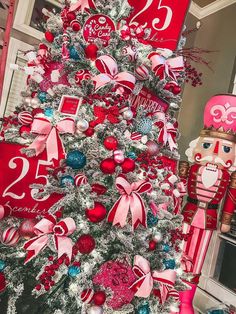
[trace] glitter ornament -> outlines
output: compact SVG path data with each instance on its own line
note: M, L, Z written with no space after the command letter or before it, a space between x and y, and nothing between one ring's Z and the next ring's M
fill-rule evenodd
M0 272L1 272L5 269L6 265L5 261L1 260L0 261Z
M36 219L27 219L23 220L19 228L19 230L20 236L21 236L26 239L28 239L36 235L34 231L34 227L38 222L38 220Z
M167 259L169 260L164 260L163 262L167 270L168 269L175 269L176 263L174 259Z
M60 179L60 185L63 189L64 188L69 184L73 185L75 184L74 179L73 177L69 175L64 175L66 176L62 176Z
M20 239L20 235L18 229L14 227L9 227L2 232L1 239L2 244L6 245L7 246L14 246L18 243Z
M87 314L103 314L103 308L99 306L91 306L91 307L87 309Z
M165 244L162 246L162 250L167 253L170 251L170 246L168 244Z
M106 300L106 295L104 291L97 291L99 292L95 292L93 297L93 301L95 305L100 306L104 304Z
M116 150L118 146L118 142L116 138L113 136L109 136L105 138L103 143L105 148L109 150Z
M123 116L125 120L130 121L128 120L132 120L133 116L133 112L131 110L127 110L123 112Z
M105 174L112 174L114 173L116 168L116 164L113 158L108 158L104 160L103 160L100 165L100 167L101 171Z
M75 80L77 85L81 85L81 83L85 80L87 80L91 78L91 75L89 71L87 70L80 70L76 72L75 75Z
M76 175L74 179L74 181L76 186L80 186L88 183L88 180L85 174L84 173L80 173Z
M129 158L125 158L124 162L121 165L122 171L123 173L127 173L131 172L135 170L135 161Z
M54 110L51 108L47 107L46 109L45 107L44 114L45 116L51 118L54 116Z
M89 234L84 234L79 237L76 243L76 246L81 254L90 254L94 249L96 245L96 243L93 237Z
M79 53L78 53L77 49L73 46L72 45L69 49L69 54L71 59L78 60L80 59Z
M149 77L149 69L144 65L140 65L139 67L135 69L135 75L138 80L143 81L147 80Z
M6 282L5 275L4 274L0 272L0 293L2 293L6 288Z
M101 203L97 202L94 203L94 208L90 209L86 209L86 216L90 222L97 223L98 223L105 219L105 218L107 214L106 208Z
M143 118L138 122L136 127L137 131L138 132L144 135L145 135L149 134L152 130L152 124L153 124L151 119L147 118Z
M94 60L97 58L98 48L95 44L90 44L85 48L85 52L86 58L87 58L93 61Z
M81 132L85 132L89 127L89 125L88 121L84 119L81 119L77 122L76 127L77 125L77 130Z
M44 35L45 35L45 39L49 42L52 43L54 40L54 36L50 31L46 31Z
M94 292L91 288L90 288L83 290L81 294L81 298L82 302L86 304L91 302L93 298Z
M68 275L73 278L74 278L81 273L81 271L79 267L77 266L72 266L74 265L68 267Z
M140 306L139 305L137 312L137 314L150 314L150 309L148 304L144 304Z
M46 102L47 98L47 93L42 91L38 93L38 98L41 102L42 103Z
M117 164L120 164L124 162L124 154L122 150L115 150L114 153L114 159Z
M154 141L149 140L149 142L148 140L146 144L147 148L147 153L152 156L157 155L159 151L159 149L158 144Z
M147 216L147 226L150 228L155 226L158 222L158 218L157 216L153 216L155 215L150 211L148 211Z
M122 54L123 56L127 56L129 61L131 62L135 62L137 60L138 56L138 52L136 47L132 45L129 45L125 47L122 50Z
M73 151L71 151L67 154L66 161L67 166L68 166L74 169L81 169L85 167L86 163L86 156L81 152L77 150Z
M137 157L135 153L136 152L129 152L127 155L128 158L135 160Z
M18 120L20 124L25 125L30 125L32 123L33 119L32 114L30 112L26 111L23 111L19 113L18 116Z

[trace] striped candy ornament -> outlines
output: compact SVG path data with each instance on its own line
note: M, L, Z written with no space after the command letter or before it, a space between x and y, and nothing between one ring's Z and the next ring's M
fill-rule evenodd
M88 182L87 177L82 173L80 173L75 176L75 181L74 181L76 186L80 186L84 184L87 184Z
M142 136L142 134L138 132L133 132L131 135L131 140L141 140Z
M6 229L5 229L2 234L1 239L2 244L9 246L13 246L17 244L20 238L20 235L18 229L14 227L10 227Z
M94 295L94 291L90 288L86 289L81 293L81 298L82 302L84 302L86 304L91 302Z
M123 163L125 158L124 157L124 152L121 150L115 150L114 153L114 159L117 164L119 164Z
M30 112L26 111L23 111L19 113L18 116L18 120L20 124L24 125L28 125L32 123L33 119L32 114Z
M140 65L139 67L135 69L135 75L138 80L143 81L148 79L149 77L149 69L144 65Z

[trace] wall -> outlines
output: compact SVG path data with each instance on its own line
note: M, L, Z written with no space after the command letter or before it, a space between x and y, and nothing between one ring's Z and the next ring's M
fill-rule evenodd
M183 95L183 100L179 118L180 131L182 135L179 144L180 153L182 159L186 159L184 152L188 147L190 141L198 137L199 132L203 126L203 114L205 103L212 95L229 92L229 88L236 54L236 41L235 37L236 23L236 4L234 4L201 20L202 25L198 32L196 33L195 38L189 38L187 44L190 47L194 40L194 47L208 49L214 52L205 56L210 60L213 71L210 70L206 67L197 65L196 68L203 73L203 86L194 88L188 84L186 84ZM190 13L187 20L188 25L194 24L196 20Z

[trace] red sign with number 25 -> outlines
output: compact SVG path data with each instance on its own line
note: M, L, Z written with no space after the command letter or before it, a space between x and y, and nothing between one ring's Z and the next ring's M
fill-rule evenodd
M147 44L151 44L153 47L160 48L167 48L172 50L176 49L179 39L187 11L190 4L190 0L128 0L130 5L135 8L134 9L129 19L129 25L140 26L140 25L151 30L150 38L147 40Z
M8 211L10 210L11 215L20 218L33 218L39 215L45 215L50 207L61 198L61 195L54 194L46 196L43 198L37 198L37 194L38 190L30 188L33 183L47 185L47 168L52 164L43 158L43 154L40 154L40 158L36 157L28 157L20 152L23 146L14 144L4 143L0 143L0 204Z

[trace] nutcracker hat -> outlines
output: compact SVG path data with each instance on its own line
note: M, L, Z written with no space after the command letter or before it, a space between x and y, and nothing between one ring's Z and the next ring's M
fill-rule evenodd
M224 139L236 143L236 95L228 94L223 95L218 95L214 96L207 102L204 113L204 129L201 131L200 136L206 137L206 136L210 137L214 137Z

